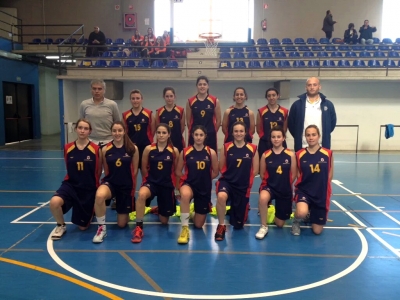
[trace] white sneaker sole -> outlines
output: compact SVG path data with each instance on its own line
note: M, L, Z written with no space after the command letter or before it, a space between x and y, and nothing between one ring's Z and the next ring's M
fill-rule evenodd
M103 242L105 237L108 235L106 234L104 235L102 240L94 240L93 238L92 242L96 244L99 244Z

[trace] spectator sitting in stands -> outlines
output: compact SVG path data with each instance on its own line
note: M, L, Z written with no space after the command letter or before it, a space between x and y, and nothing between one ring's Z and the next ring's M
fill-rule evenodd
M157 39L153 49L151 49L149 53L151 58L154 58L151 60L151 64L154 60L159 59L161 59L166 57L166 48L163 39L159 36ZM166 60L164 58L163 63L164 61L164 65L166 64Z
M361 26L359 31L360 33L360 40L361 44L373 44L373 42L372 33L377 31L377 30L375 26L371 27L369 25L369 20L365 20L363 26Z
M355 27L354 23L350 23L347 30L345 30L344 35L344 43L349 44L357 44L358 39L358 35L356 30L353 28Z
M150 46L154 45L156 41L156 37L153 32L153 30L150 26L147 31L148 34L147 35L149 40L149 44Z
M144 37L140 35L138 28L137 30L136 28L135 33L132 37L131 42L132 40L132 46L138 47L139 45L140 47L144 39ZM134 48L133 51L141 52L140 51L142 50L139 48Z
M88 45L86 48L86 57L101 56L103 52L108 48L105 47L100 47L98 46L105 45L106 41L106 39L105 35L100 29L98 26L94 26L94 31L90 33L88 40Z
M150 48L149 49L150 45L149 40L147 34L145 37L144 35L144 39L141 43L141 56L142 58L146 58L148 57L150 53L148 53L154 49Z

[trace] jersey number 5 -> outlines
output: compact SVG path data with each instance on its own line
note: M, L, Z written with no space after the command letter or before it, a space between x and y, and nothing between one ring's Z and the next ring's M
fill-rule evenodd
M159 160L157 167L160 171L161 170L163 169L163 163L160 161Z
M320 171L320 169L319 164L315 164L315 165L310 164L311 172L314 173L319 173Z

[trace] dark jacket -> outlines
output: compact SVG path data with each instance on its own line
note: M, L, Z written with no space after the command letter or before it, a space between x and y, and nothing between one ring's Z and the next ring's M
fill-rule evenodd
M372 33L377 31L376 27L370 27L369 24L367 28L364 28L364 26L360 27L360 31L359 29L360 35L360 39L364 39L369 40L367 39L372 39Z
M290 109L288 119L288 127L289 131L294 138L294 150L297 151L302 148L302 138L304 134L304 123L307 94L298 95L299 99L293 103ZM321 100L322 122L322 129L320 128L322 135L322 146L330 150L331 144L331 133L335 128L337 120L336 115L335 109L333 103L327 99L321 92L320 95Z
M106 41L106 38L103 32L100 31L97 33L93 31L94 32L91 32L88 39L89 43L87 44L92 45L94 40L98 40L99 42L98 46L99 45L105 45ZM95 45L97 45L97 44L93 44Z
M331 14L328 15L327 14L323 21L323 24L322 31L327 32L333 32L334 30L334 25L336 22L337 21L333 21L333 18Z
M352 29L347 29L346 31L345 29L344 35L344 39L353 39L358 37L358 34L356 30L354 29L350 30ZM351 37L351 33L353 34Z

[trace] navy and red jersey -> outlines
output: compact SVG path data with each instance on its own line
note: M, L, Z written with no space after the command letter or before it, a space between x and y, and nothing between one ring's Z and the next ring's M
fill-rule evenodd
M288 115L288 111L286 108L282 107L279 104L277 111L273 113L269 108L268 106L265 106L259 109L258 110L262 124L262 127L260 133L259 132L260 139L270 141L270 129L276 126L279 126L283 128L284 121L287 119Z
M265 160L266 170L262 179L262 182L260 186L260 190L267 186L271 188L273 192L283 197L292 197L292 185L293 179L291 172L291 158L292 152L287 149L283 149L278 155L271 149L266 151L265 151L261 158Z
M152 115L152 111L146 108L142 108L138 115L135 115L131 109L127 111L122 114L123 120L124 121L128 132L128 136L129 136L132 142L139 146L145 146L150 145L153 141L153 136L151 130Z
M189 105L191 109L191 113L192 115L189 126L189 132L192 132L192 128L197 125L202 125L207 129L207 134L211 134L216 132L215 128L216 124L215 110L217 103L217 99L215 96L209 95L203 100L198 100L197 95L188 99Z
M329 174L331 169L332 151L321 146L316 153L312 154L308 152L307 148L299 150L296 154L297 164L300 175L297 180L296 185L296 190L308 196L313 203L320 203L322 207L326 204L329 209L329 202L331 191L331 184L329 180Z
M81 150L77 148L76 142L72 142L64 145L64 159L66 164L67 174L64 179L74 187L82 189L91 190L96 189L99 185L99 154L100 147L90 141L85 148Z
M246 136L246 141L251 143L252 139L252 137L249 133L250 125L250 114L249 110L246 105L244 108L236 108L232 106L228 108L230 111L228 117L228 133L225 137L225 143L233 141L232 132L232 128L234 123L240 121L245 123L248 134L247 132Z
M184 144L184 140L182 134L181 121L183 117L184 113L184 108L179 106L175 105L171 111L168 111L165 106L158 109L157 110L156 116L159 123L165 123L170 127L171 131L171 139L174 146L180 151L182 151Z
M148 164L147 168L148 172L147 176L145 177L143 181L155 184L160 186L173 188L175 184L175 166L174 164L176 159L174 150L172 146L168 145L163 151L159 151L157 143L152 143L150 151L148 155Z
M105 157L106 163L108 167L108 171L105 175L101 182L108 182L115 186L125 189L132 189L136 186L135 182L134 171L132 163L132 157L126 152L125 146L118 148L111 141L102 149L105 153Z
M257 146L250 143L246 143L243 147L239 148L232 142L224 144L224 150L226 162L221 171L221 179L225 180L229 183L235 188L239 190L246 191L246 196L249 197L254 178L253 173L253 167L252 163L254 155L256 154Z
M193 187L195 187L199 190L210 192L212 187L212 166L211 147L206 146L200 151L196 150L193 146L189 146L183 150L184 168L184 175L180 179L180 184L187 183Z

